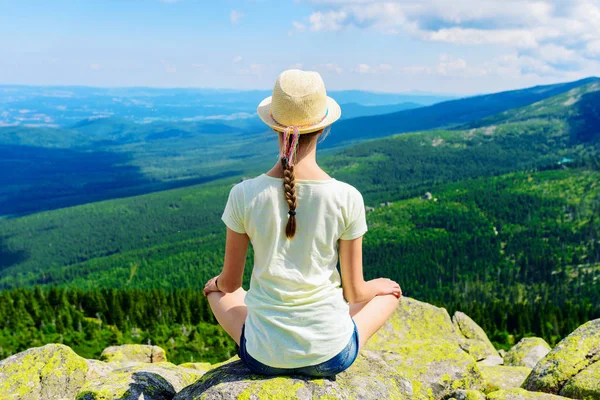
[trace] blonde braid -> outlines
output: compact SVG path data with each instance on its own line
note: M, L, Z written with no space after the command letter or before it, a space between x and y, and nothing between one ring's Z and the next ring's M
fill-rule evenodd
M286 227L286 234L287 238L291 239L294 237L296 230L296 213L297 201L295 189L295 182L294 167L289 164L287 158L282 158L281 161L283 169L284 189L285 197L289 207L289 215Z

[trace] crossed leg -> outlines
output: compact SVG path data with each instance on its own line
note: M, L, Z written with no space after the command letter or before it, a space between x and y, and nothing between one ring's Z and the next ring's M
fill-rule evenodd
M399 300L395 295L385 295L377 296L367 302L362 303L350 304L350 314L354 321L357 327L359 335L359 351L366 343L385 323L397 307Z
M360 350L366 343L384 324L396 308L399 300L393 295L374 296L369 302L350 304L350 314L357 326L359 334L360 344ZM232 293L214 292L208 293L208 301L214 315L218 322L239 346L241 334L241 330L247 315L247 307L245 304L246 291L240 288Z

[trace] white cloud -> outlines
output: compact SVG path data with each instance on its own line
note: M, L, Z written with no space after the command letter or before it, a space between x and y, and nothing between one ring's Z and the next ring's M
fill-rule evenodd
M235 65L236 64L242 61L243 59L243 57L238 55L239 56L234 57L232 61Z
M321 64L315 67L315 69L325 72L340 74L344 71L343 70L342 68L336 64L330 63L326 63L328 64Z
M335 31L350 27L375 30L387 34L405 34L424 41L441 42L459 45L492 45L501 47L504 51L516 52L521 56L539 57L545 64L583 64L584 59L600 57L600 0L452 0L356 0L304 0L315 8L307 20L312 31Z
M359 64L356 69L356 71L362 74L368 73L371 72L371 67L367 64Z
M287 68L290 69L297 69L302 70L303 66L304 65L300 63L296 63L296 64L291 65Z
M102 67L102 65L97 63L93 63L89 65L89 68L92 70L100 70Z
M233 24L238 24L242 18L244 14L236 10L232 10L230 14L230 22Z
M380 64L377 66L371 66L367 64L360 64L352 71L362 74L376 74L376 73L392 71L393 69L392 65L386 64Z
M295 31L299 32L303 32L307 30L306 25L305 25L301 23L296 21L292 21L292 24L295 30Z
M348 15L345 11L341 11L337 12L333 11L323 13L321 12L315 12L309 17L310 29L317 32L320 31L336 31L341 29Z

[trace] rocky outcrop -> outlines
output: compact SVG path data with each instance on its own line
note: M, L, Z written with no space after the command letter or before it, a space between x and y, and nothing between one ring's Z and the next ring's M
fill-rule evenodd
M598 365L600 361L600 318L588 322L580 327L564 339L540 361L536 365L522 386L528 390L567 395L582 392L588 393L590 397L576 397L595 399L600 398L600 377L597 373L600 369Z
M166 353L160 346L141 345L133 344L131 345L112 346L105 349L101 354L100 359L107 362L115 362L119 363L128 362L132 362L153 363L167 361Z
M479 366L484 379L484 391L488 393L498 390L516 388L520 388L523 383L531 371L531 368L524 367L504 366Z
M561 396L553 395L545 393L533 392L522 389L515 388L517 389L500 390L492 393L487 396L487 400L563 400L568 399Z
M542 338L532 337L522 339L505 354L504 359L505 365L516 366L520 366L532 368L537 364L537 362L550 352L551 348Z
M327 379L312 379L299 376L271 377L252 374L237 357L215 365L204 363L187 363L179 365L157 360L167 358L162 349L151 346L132 345L111 347L103 352L104 361L83 359L66 346L53 344L19 353L0 362L0 399L97 400L119 399L123 400L254 399L313 399L482 400L546 400L570 398L583 399L599 399L600 353L600 319L581 326L538 363L528 377L529 368L509 366L484 366L463 350L465 337L458 333L445 309L404 297L390 319L361 352L356 361L347 371ZM517 388L526 377L523 387L533 391Z
M22 400L38 400L43 399L48 400L73 399L86 379L89 367L85 359L79 356L69 347L59 344L49 344L42 347L32 348L7 358L0 362L0 399L12 398Z
M475 323L472 319L462 312L456 311L452 318L453 325L456 330L463 338L461 342L461 347L477 361L492 357L500 357L497 351L494 347L481 327Z

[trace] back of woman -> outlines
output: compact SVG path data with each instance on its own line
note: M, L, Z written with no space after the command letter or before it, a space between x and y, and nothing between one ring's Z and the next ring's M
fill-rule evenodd
M362 267L362 237L367 230L362 195L353 187L330 177L316 164L316 143L327 127L341 116L340 106L326 94L324 83L318 73L289 69L278 77L272 95L259 104L257 111L262 121L278 133L280 153L279 160L271 170L253 179L246 180L232 187L222 218L227 227L227 233L224 264L221 274L207 282L204 290L216 319L239 346L239 356L246 366L255 373L270 375L301 374L311 376L330 376L342 372L351 365L366 342L383 324L396 307L402 291L397 283L385 278L364 281ZM251 242L254 250L254 264L248 293L241 288L247 250ZM339 258L341 275L336 268Z
M338 259L337 246L338 239L351 240L361 236L367 231L362 195L352 186L334 179L312 180L295 180L295 194L297 201L296 230L293 240L287 239L285 230L289 209L283 191L283 179L262 174L256 178L247 180L235 186L231 193L222 219L231 230L249 235L254 251L254 265L250 287L246 297L247 312L246 327L247 351L261 362L276 367L293 368L320 363L334 356L346 346L354 329L348 306L343 297L340 275L336 267Z

